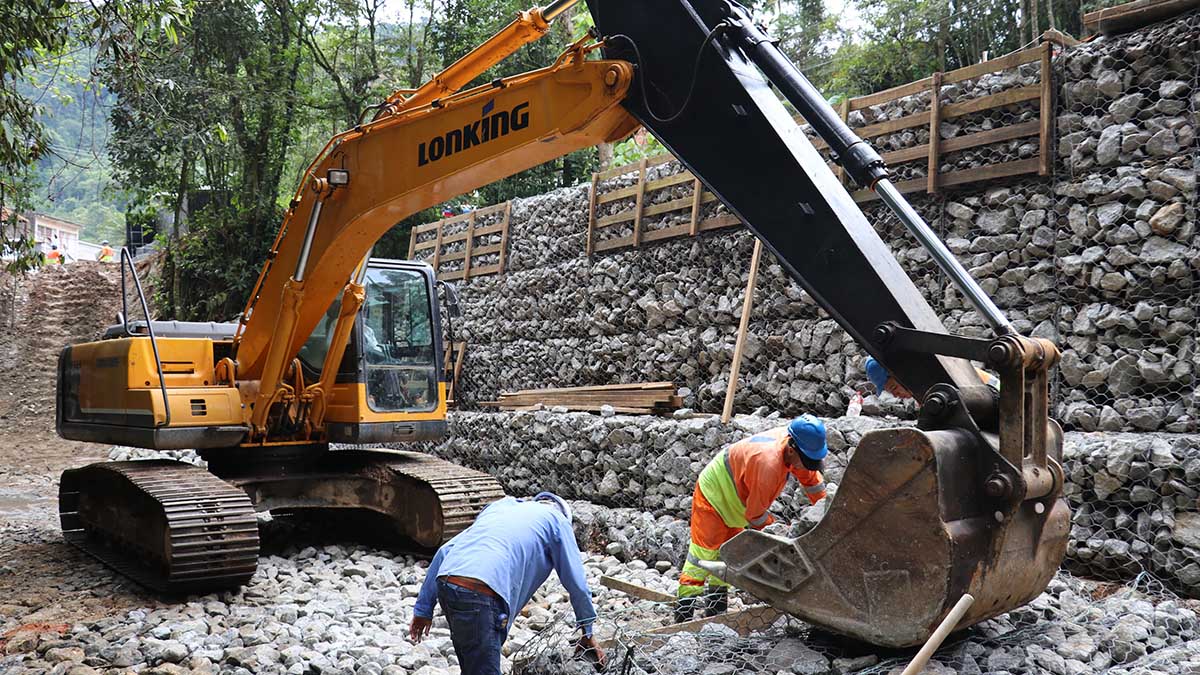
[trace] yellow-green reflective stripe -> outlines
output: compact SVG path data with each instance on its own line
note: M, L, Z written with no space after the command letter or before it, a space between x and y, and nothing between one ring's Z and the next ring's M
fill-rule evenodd
M722 450L705 468L700 475L698 482L702 493L721 517L724 523L731 528L744 528L749 524L744 514L745 508L737 493L728 461L728 450Z

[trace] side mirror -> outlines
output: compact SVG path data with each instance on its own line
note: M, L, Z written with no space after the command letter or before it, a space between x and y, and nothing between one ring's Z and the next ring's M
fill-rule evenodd
M442 289L444 296L443 301L448 313L450 317L456 319L461 318L462 315L459 303L459 297L457 288L454 284L444 281L438 281L438 286Z

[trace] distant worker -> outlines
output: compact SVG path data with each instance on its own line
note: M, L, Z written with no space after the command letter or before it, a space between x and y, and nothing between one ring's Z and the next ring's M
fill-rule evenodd
M914 398L912 392L894 378L886 368L873 357L868 357L863 365L868 377L879 393L887 392L901 399ZM1000 386L998 379L986 371L977 368L976 371L982 383L998 390Z
M110 246L108 240L103 240L101 243L101 248L97 255L97 260L101 262L112 262L116 253Z
M57 245L52 245L50 251L46 256L48 263L62 265L65 261L63 254L59 249Z
M720 546L746 528L761 529L775 522L768 510L784 489L789 473L798 480L810 502L815 504L827 495L821 470L827 451L825 426L821 420L807 413L793 420L786 426L760 433L736 443L717 454L700 474L693 495L690 526L691 538L686 561L680 574L674 621L680 623L693 619L698 599L705 599L705 616L714 616L728 610L728 584L699 566L699 561L718 561ZM710 588L705 594L706 580Z
M515 619L553 569L567 591L582 635L576 640L576 654L590 659L599 669L604 663L604 654L591 633L596 616L571 523L571 508L561 497L545 491L531 500L506 497L486 507L471 526L443 545L431 561L417 599L409 635L417 643L430 631L435 604L440 604L450 626L451 638L463 675L499 675L501 648Z

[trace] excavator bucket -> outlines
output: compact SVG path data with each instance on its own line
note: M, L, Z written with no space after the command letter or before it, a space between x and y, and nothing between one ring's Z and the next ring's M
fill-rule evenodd
M909 428L875 431L864 436L822 521L808 533L793 539L747 530L721 547L721 578L779 608L818 626L877 645L903 647L922 643L964 593L976 600L958 627L965 627L1023 605L1041 593L1057 569L1065 551L1070 524L1068 507L1062 498L1023 503L1012 516L999 520L984 508L986 499L970 488L979 469L976 437L965 431L924 431Z

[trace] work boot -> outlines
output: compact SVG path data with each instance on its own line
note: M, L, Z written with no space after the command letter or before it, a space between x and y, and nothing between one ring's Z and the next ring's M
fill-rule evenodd
M696 602L698 598L694 597L683 597L677 598L674 610L674 623L682 623L693 620L696 607Z
M705 617L712 617L727 612L728 608L728 587L724 586L709 586L708 591L704 597L705 601L704 614Z

